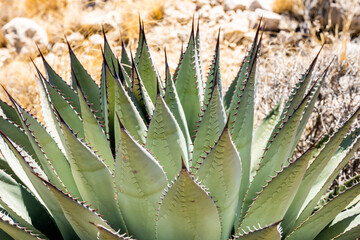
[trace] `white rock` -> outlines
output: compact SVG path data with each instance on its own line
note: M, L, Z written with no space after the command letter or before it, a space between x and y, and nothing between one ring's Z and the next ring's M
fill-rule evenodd
M255 6L255 3L252 7L254 8L252 9L250 10L257 10L255 9L260 8L268 11L272 11L273 3L274 5L274 0L256 0L252 2L257 2ZM253 7L257 6L256 7L256 8Z
M0 48L0 67L2 67L8 63L9 63L9 62L12 57L10 51L6 48Z
M121 21L121 16L118 11L113 11L107 12L105 15L103 12L99 11L92 11L87 14L81 19L81 26L86 28L90 28L93 30L97 31L101 31L102 26L106 31L108 31L113 29L117 29L120 25Z
M279 14L269 11L261 9L256 9L255 12L259 17L263 17L263 22L265 25L265 30L278 31L281 18L281 17Z
M251 4L254 1L248 0L225 0L223 4L224 4L224 7L225 11L229 11L232 10L234 11L239 10L243 10L248 9Z
M62 42L58 42L54 44L51 50L53 50L51 51L58 55L62 55L67 52L67 48L68 48L66 44Z
M94 44L98 45L101 44L99 45L103 44L104 40L104 39L101 35L97 34L93 34L95 35L91 35L89 38L89 41Z
M16 49L16 52L20 54L29 54L37 51L36 44L41 48L48 46L48 37L46 31L41 27L37 23L30 19L17 17L13 19L2 28L5 37L10 46Z
M74 32L72 33L68 36L66 37L69 43L79 44L80 43L84 40L84 36L78 32Z
M231 43L231 42L236 43L240 42L240 41L248 31L249 27L249 20L246 18L238 18L223 26L225 27L222 29L224 33L224 40L226 40Z

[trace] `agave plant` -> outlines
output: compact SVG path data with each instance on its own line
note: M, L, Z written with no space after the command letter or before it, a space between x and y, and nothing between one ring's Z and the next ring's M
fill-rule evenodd
M1 100L0 148L5 160L1 160L0 181L1 239L204 239L208 240L217 239L352 239L360 236L360 185L356 176L338 189L328 193L328 189L338 173L352 157L360 144L360 128L347 134L359 112L359 108L335 133L324 137L295 160L293 154L312 111L329 66L316 81L311 78L318 55L298 82L284 105L279 103L254 131L254 107L257 76L257 62L261 46L260 23L252 44L234 80L223 96L220 73L219 37L210 69L205 82L201 62L199 29L192 28L187 48L182 54L173 77L166 62L165 81L161 80L151 57L142 23L140 25L138 48L134 57L128 54L123 43L120 62L114 55L105 37L100 86L90 77L69 46L71 65L71 87L55 73L42 55L46 77L38 70L38 82L45 126L23 108L8 94L12 107Z

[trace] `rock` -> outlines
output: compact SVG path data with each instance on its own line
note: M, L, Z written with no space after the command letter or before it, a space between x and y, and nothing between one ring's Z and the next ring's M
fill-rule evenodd
M102 31L102 27L104 28L105 32L107 32L114 29L118 29L120 25L121 21L121 15L117 12L119 11L110 11L105 14L104 13L104 12L99 10L95 10L88 13L81 19L81 25L80 23L81 28L85 30L85 33L89 29L96 32L100 32Z
M84 36L80 33L78 32L74 32L72 33L68 36L66 37L68 42L73 44L78 45L84 40Z
M255 13L260 17L264 18L263 19L263 22L265 26L265 30L276 31L278 31L281 18L281 17L279 14L269 11L261 9L256 9Z
M273 10L274 0L257 0L253 2L257 2L256 4L254 3L252 7L253 7L253 8L249 10L253 10L253 11L259 8L262 9L269 11L272 11Z
M225 0L223 4L224 4L224 7L225 11L229 11L232 10L234 11L239 10L243 10L241 11L248 9L252 2L253 1L245 0Z
M104 41L104 38L99 34L95 34L89 37L89 41L93 44L98 45L102 45Z
M248 31L250 22L249 21L246 17L242 17L244 18L237 18L232 21L224 26L224 28L222 29L224 33L224 40L229 41L227 42L238 44L242 40L244 36Z
M10 51L6 48L0 48L0 67L2 67L8 63L9 63L9 62L12 57Z
M31 19L23 18L18 17L13 19L2 28L5 37L8 43L11 47L15 48L18 54L29 54L33 53L37 51L36 44L41 48L47 47L48 43L48 37L46 31L35 22Z
M61 56L62 55L65 53L66 53L67 49L68 49L67 44L66 44L62 42L58 42L54 44L51 50L56 54Z

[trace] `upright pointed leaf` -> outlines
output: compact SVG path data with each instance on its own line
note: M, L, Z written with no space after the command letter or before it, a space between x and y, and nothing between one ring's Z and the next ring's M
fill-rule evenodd
M78 84L79 85L83 91L92 109L96 114L97 117L101 118L102 116L101 112L100 97L100 90L98 86L92 78L84 68L72 50L69 43L68 44L71 63L71 71L72 85L73 89L77 89ZM78 81L79 83L76 82Z
M196 174L199 180L208 190L210 194L216 202L221 220L222 230L222 235L221 239L228 239L233 228L233 223L235 219L235 212L238 205L240 184L241 180L241 163L239 155L233 143L232 143L228 127L226 126L216 144L209 154L206 157Z
M245 229L259 224L262 225L267 225L282 220L297 191L306 170L312 154L312 149L310 149L298 159L290 164L269 181L267 185L266 184L250 206L241 223L239 228Z
M73 175L82 198L84 200L92 204L95 209L99 209L99 211L110 223L115 229L125 229L121 214L115 201L115 192L113 186L113 180L111 172L105 165L103 161L87 146L74 135L62 119L61 125L66 143L66 151L68 152L71 169Z
M170 239L175 240L189 239L218 240L221 236L221 226L218 211L213 201L203 188L197 184L190 175L188 171L185 168L181 170L179 177L174 182L165 195L161 203L157 223L157 239L162 240L166 240Z
M165 69L166 74L165 85L166 85L165 92L165 96L164 98L165 102L174 116L180 128L181 129L187 145L188 159L191 159L191 153L193 148L191 139L185 116L184 111L179 99L169 68L167 61L167 58L165 58ZM165 53L165 57L166 57L166 51Z
M139 239L155 239L155 216L159 201L163 190L167 184L167 179L163 170L157 161L142 147L137 143L121 125L120 144L116 159L115 172L115 184L118 202L128 228L130 234Z
M210 150L213 146L215 141L217 141L223 130L226 123L226 117L225 112L219 90L217 84L214 86L210 102L202 118L196 133L194 144L192 160L192 166L196 166L202 162L202 157L206 156L206 152Z
M187 48L184 54L179 67L175 80L177 93L178 93L179 99L183 107L189 130L191 136L192 135L199 117L200 113L203 103L203 91L201 75L199 65L197 52L194 34L194 29L193 27L190 37Z
M301 239L312 239L316 237L326 225L328 225L352 200L360 194L360 184L358 183L353 186L330 201L323 207L313 214L308 218L291 233L286 239L290 240Z
M170 111L162 97L159 94L156 101L156 106L153 117L150 123L147 136L146 143L145 147L150 151L160 164L163 168L166 173L168 180L170 181L174 180L176 176L181 169L182 165L181 159L183 159L188 168L189 166L188 161L188 157L186 141L178 124L174 117Z

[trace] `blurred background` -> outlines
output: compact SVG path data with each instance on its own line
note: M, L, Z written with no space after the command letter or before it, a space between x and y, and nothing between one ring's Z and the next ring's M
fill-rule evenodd
M329 133L346 119L360 103L359 87L360 83L360 0L132 0L0 0L0 81L21 104L41 119L34 68L30 58L41 68L41 61L36 45L41 49L47 60L66 81L70 82L70 62L65 41L65 35L75 53L93 78L99 81L102 60L101 47L103 43L102 27L114 51L119 57L121 49L120 42L123 37L128 50L136 51L139 15L145 24L145 29L152 56L162 77L164 73L164 48L166 47L171 71L176 68L182 45L186 47L191 28L192 17L200 18L201 49L203 61L206 69L212 58L218 31L221 30L221 60L222 80L226 89L234 78L255 33L255 28L261 15L266 25L260 62L256 109L256 123L265 116L280 99L286 97L291 89L304 72L322 45L325 44L319 59L314 78L321 73L335 55L335 58L321 93L314 113L301 143L298 147L299 153L303 151L303 146L315 141L324 134ZM340 179L359 170L359 161L357 156L341 174ZM0 99L7 100L1 90Z

